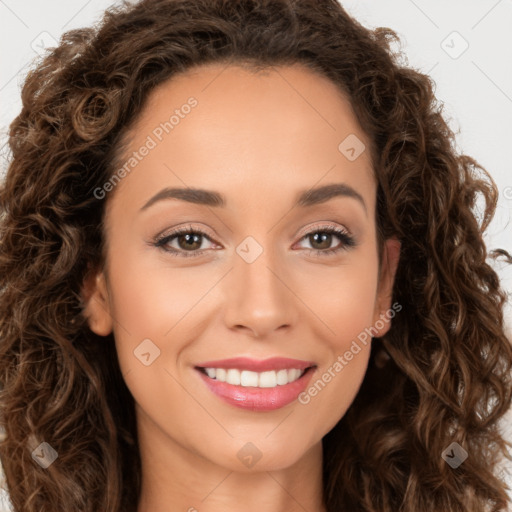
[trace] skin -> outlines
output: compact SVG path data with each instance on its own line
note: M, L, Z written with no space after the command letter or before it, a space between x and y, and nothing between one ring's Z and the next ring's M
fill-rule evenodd
M139 512L189 511L214 512L237 509L243 502L245 511L326 511L322 498L322 438L342 418L357 393L366 371L371 344L367 344L307 405L295 402L269 413L243 410L223 402L208 390L194 366L208 360L244 356L260 359L281 356L317 362L312 384L346 352L359 334L376 322L391 305L391 292L400 250L397 239L387 240L379 276L375 218L376 188L368 150L351 162L337 148L350 133L369 144L346 99L331 81L299 66L276 67L258 74L241 67L212 64L178 75L152 92L141 116L133 127L126 157L139 148L155 128L193 95L199 103L106 197L107 265L84 283L85 310L91 330L104 337L113 331L119 362L127 385L135 399L143 473ZM204 253L197 257L175 257L149 243L158 235L189 224L207 234L194 247ZM221 208L194 204L175 199L162 200L140 212L145 202L164 187L192 187L218 191L226 196L228 206ZM292 207L298 192L330 183L347 183L363 197L367 211L355 198L340 196L310 207ZM358 244L324 257L312 253L345 244L336 234L323 243L310 236L318 226L339 227L354 236ZM138 345L147 337L160 349L160 355L147 367L133 354ZM246 262L235 250L248 235L254 238L264 251L253 263ZM258 448L262 458L249 469L236 455L249 442ZM178 236L166 245L186 253L187 244ZM382 336L392 325L388 320L375 336Z

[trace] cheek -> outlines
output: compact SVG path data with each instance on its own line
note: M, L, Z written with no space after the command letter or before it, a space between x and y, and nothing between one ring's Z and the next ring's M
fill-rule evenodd
M155 259L136 250L125 249L116 253L125 255L110 266L109 279L112 295L111 300L114 323L114 335L120 368L135 399L142 404L151 404L155 399L164 400L163 389L167 395L179 394L180 390L166 371L174 375L183 362L181 355L186 352L198 326L214 308L214 287L218 279L217 273L205 267L173 268L169 265L162 264L162 259L155 265Z
M344 352L350 344L365 328L370 327L373 320L377 289L378 260L373 257L371 251L360 252L356 257L352 257L336 267L332 267L328 269L319 267L312 270L298 280L297 292L315 315L320 320L319 325L323 329L316 334L321 339L326 339L330 345L337 353Z
M321 321L316 336L323 349L328 356L319 368L299 402L315 411L312 417L318 431L326 432L333 428L350 406L357 394L366 373L371 347L371 333L377 289L378 260L369 253L365 256L361 254L356 263L344 265L331 272L328 279L321 279L320 271L315 275L309 275L308 304ZM305 281L301 289L306 290Z
M119 363L124 380L138 407L150 418L158 418L171 432L179 428L179 423L172 420L183 413L183 404L187 403L190 410L194 410L194 403L178 382L180 377L176 363L187 342L187 337L182 330L187 324L187 315L204 291L200 294L190 286L190 280L180 271L171 272L167 268L167 277L163 277L165 270L147 264L142 256L127 257L128 251L124 251L125 258L119 258L117 264L112 264L109 274L109 280L112 293L111 303L114 322L114 336Z
M172 268L172 263L165 265L164 259L156 258L151 252L157 250L152 248L134 249L129 247L120 252L125 255L115 264L111 264L110 281L113 296L112 298L113 312L116 320L125 327L125 332L118 326L119 335L124 336L128 330L134 340L153 336L157 339L167 338L174 327L193 307L215 282L211 272L200 271L200 267L180 268Z
M364 379L370 352L370 343L365 344L358 343L345 352L325 367L317 374L303 394L298 397L298 401L311 411L308 419L313 423L312 432L320 432L322 437L334 427L346 413L356 396ZM350 360L345 356L351 353Z

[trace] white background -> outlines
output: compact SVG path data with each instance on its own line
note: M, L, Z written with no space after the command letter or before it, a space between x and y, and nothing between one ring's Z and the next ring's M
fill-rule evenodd
M512 163L510 153L512 140L512 0L452 0L448 2L440 0L340 0L348 12L367 27L385 26L394 29L399 35L410 66L431 75L436 84L436 96L443 103L446 119L457 135L457 143L460 151L473 157L491 173L500 191L498 210L485 238L489 250L500 247L512 252ZM68 30L89 25L99 20L104 9L115 2L105 0L31 1L0 0L0 49L2 57L0 61L0 178L5 171L7 158L6 134L10 123L21 109L20 87L24 77L45 46L55 46L62 33ZM512 293L512 269L502 264L495 264L505 290ZM510 304L506 311L508 330L512 325L512 308ZM504 427L512 435L512 414ZM0 496L0 512L4 511ZM510 474L511 468L504 468Z

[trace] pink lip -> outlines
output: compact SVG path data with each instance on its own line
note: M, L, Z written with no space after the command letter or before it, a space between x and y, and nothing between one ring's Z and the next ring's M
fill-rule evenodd
M197 367L204 368L217 368L232 369L247 370L257 372L286 369L298 369L303 370L311 366L315 366L315 362L280 357L276 357L263 360L258 360L245 357L234 358L212 361L208 361L197 365Z
M294 401L306 388L314 372L313 368L305 372L300 378L293 382L285 385L279 385L273 388L246 387L238 385L233 385L210 378L200 370L195 368L211 392L215 394L221 399L231 405L244 409L255 411L270 411L278 409L287 405Z

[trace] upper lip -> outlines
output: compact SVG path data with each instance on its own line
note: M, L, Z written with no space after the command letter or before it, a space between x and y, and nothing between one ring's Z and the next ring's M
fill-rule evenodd
M281 357L275 357L263 360L259 360L245 357L237 357L234 358L204 362L196 366L200 368L216 368L233 369L246 370L258 372L287 369L298 369L303 370L312 366L316 366L314 362Z

